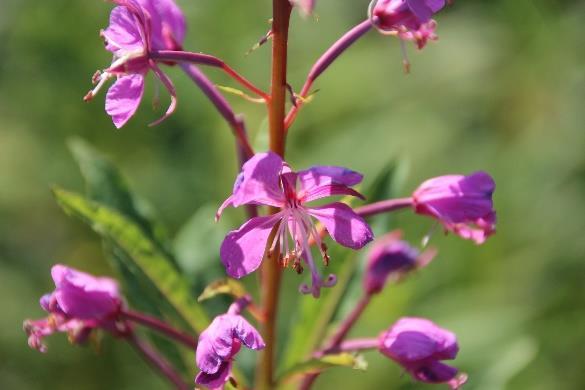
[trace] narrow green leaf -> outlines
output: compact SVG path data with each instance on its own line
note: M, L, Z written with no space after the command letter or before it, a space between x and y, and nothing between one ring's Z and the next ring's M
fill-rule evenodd
M234 298L238 298L242 297L247 294L245 287L239 282L233 279L225 278L216 281L207 286L197 300L200 302L214 297L221 294L225 294L233 296Z
M65 212L80 219L86 223L103 238L115 243L127 256L131 263L128 268L136 267L158 291L182 319L197 332L204 330L209 322L206 314L203 309L192 296L188 283L168 260L163 253L136 224L120 213L99 203L91 201L80 195L54 187L53 192L58 202Z
M347 353L342 353L340 354L326 355L320 358L315 358L298 364L285 371L278 379L278 383L285 383L293 380L300 375L314 374L319 373L327 369L335 367L348 367L357 370L365 371L367 368L367 363L362 354L354 355Z

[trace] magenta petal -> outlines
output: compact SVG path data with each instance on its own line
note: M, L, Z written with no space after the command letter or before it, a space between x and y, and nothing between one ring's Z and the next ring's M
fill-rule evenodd
M446 3L445 0L426 0L425 2L427 6L431 8L431 10L435 13L439 11L444 7Z
M111 11L110 18L110 25L101 33L106 40L106 49L112 53L116 53L119 51L127 52L140 50L144 49L144 45L139 26L135 16L131 13L127 7L122 6L118 6Z
M432 361L416 368L417 369L411 370L412 374L417 380L428 383L443 383L448 382L454 379L458 373L458 369L456 368L437 361Z
M364 200L365 198L363 195L357 191L344 185L334 184L329 185L323 185L318 187L314 187L310 192L304 194L301 202L309 202L329 196L342 195L354 196Z
M256 350L262 349L266 346L261 336L257 330L243 317L238 315L233 317L233 328L234 336L238 338L245 346L251 349Z
M283 168L283 161L277 154L270 152L265 153L258 153L248 160L242 167L242 171L235 181L232 198L232 203L235 208L245 204L264 204L278 207L283 205L284 200L284 196L280 187L280 174Z
M85 273L60 265L57 265L52 268L52 276L57 287L54 294L55 299L60 309L70 317L82 319L102 319L114 313L119 309L120 299L117 282L109 278L97 278Z
M315 188L320 186L337 184L338 185L353 186L358 184L363 180L363 176L359 173L343 167L333 166L317 166L301 171L297 173L301 191L309 192L314 191Z
M323 206L307 209L308 213L316 218L324 225L331 236L335 241L344 246L354 249L360 249L373 239L373 234L369 226L364 219L355 213L348 205L338 202Z
M231 372L231 362L227 361L226 362L222 362L217 371L213 373L206 373L204 370L198 373L195 379L195 383L206 387L210 389L221 389L226 383Z
M150 18L151 32L151 41L152 49L159 50L178 50L182 44L185 37L186 28L186 24L184 16L182 12L173 0L137 0L145 11L146 10Z
M432 322L422 318L415 318L405 317L396 322L383 336L381 349L383 353L395 360L405 364L419 361L430 358L438 360L447 359L454 359L459 351L455 334L445 329L439 327Z
M406 0L409 7L416 17L420 23L424 23L431 19L433 14L433 10L427 4L427 0Z
M241 226L238 230L232 231L225 237L220 249L220 255L222 262L226 268L226 271L230 277L239 278L243 277L256 270L260 265L263 258L267 244L268 237L272 229L281 217L277 214L272 216L256 217L251 219Z
M135 113L141 101L144 90L144 76L141 74L133 74L119 77L115 83L110 87L106 96L106 111L112 118L113 122L117 128L121 128Z
M210 374L215 374L220 368L223 361L228 359L232 351L233 340L231 318L225 315L222 315L215 318L206 330L200 334L199 340L196 352L196 362L198 367L203 371Z

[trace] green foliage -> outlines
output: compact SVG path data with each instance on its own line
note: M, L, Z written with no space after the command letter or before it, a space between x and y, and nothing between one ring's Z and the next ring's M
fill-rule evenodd
M367 363L362 355L354 355L347 353L342 353L340 354L334 354L326 355L320 358L314 358L296 365L285 371L277 380L278 383L285 383L296 378L297 379L303 375L320 373L330 368L339 367L348 367L357 370L361 370L363 371L367 369Z
M163 252L147 237L137 225L121 214L110 208L89 200L78 194L73 193L54 187L53 192L57 200L66 213L78 218L87 224L103 238L116 244L128 256L121 256L120 259L132 261L127 268L137 268L145 278L155 286L160 294L161 299L168 303L176 312L194 331L199 332L205 329L209 322L206 313L193 297L189 286L187 282L165 256Z

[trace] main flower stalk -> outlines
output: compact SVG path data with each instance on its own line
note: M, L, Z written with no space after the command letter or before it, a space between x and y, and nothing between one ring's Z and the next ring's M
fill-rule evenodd
M272 41L272 62L271 95L269 105L269 142L270 150L284 158L285 150L285 108L287 89L287 52L289 24L292 7L289 0L273 0ZM256 381L258 390L273 388L274 370L277 313L281 274L281 270L277 261L264 261L262 268L262 303L264 308L266 321L264 325L264 338L266 342L266 347L260 357ZM278 253L270 254L278 259ZM273 209L270 213L275 213L278 209Z

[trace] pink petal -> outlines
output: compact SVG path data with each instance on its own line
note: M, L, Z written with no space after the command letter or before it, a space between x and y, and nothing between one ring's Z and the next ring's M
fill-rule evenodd
M209 374L214 374L219 370L221 365L224 360L228 360L232 353L233 337L232 321L230 316L224 315L216 317L205 331L200 334L199 340L196 352L196 362L198 367L203 371Z
M431 10L435 13L439 11L444 7L446 3L445 0L426 0L425 2L427 6L431 8Z
M324 225L331 236L335 241L344 246L354 249L360 249L373 239L373 234L369 226L364 219L355 213L348 205L338 202L323 206L307 209L308 213L316 218Z
M247 347L254 350L259 350L264 348L265 344L260 334L244 317L237 315L232 318L233 324L233 328L234 336L237 338Z
M300 185L300 190L308 193L314 191L314 189L325 185L330 185L334 184L348 186L353 186L359 184L362 180L364 176L359 173L343 167L333 166L316 166L303 171L299 171L297 175Z
M185 37L186 28L186 24L184 16L182 12L173 0L138 0L143 9L148 13L151 29L151 48L155 50L180 50Z
M456 376L458 372L457 368L453 367L437 361L432 361L418 367L410 373L418 380L427 383L443 383L452 381Z
M409 7L416 17L420 23L427 22L432 17L433 13L432 9L427 5L427 0L406 0Z
M222 389L228 379L231 372L231 368L232 364L229 360L221 363L216 372L212 373L206 373L204 370L198 373L195 379L195 384L202 385L210 389Z
M57 302L60 309L69 316L81 319L102 319L114 313L118 310L121 298L120 299L117 282L109 278L97 278L90 275L61 265L57 265L52 268L52 276L57 287L53 296Z
M232 231L225 237L220 249L220 256L228 275L235 278L241 278L256 270L262 262L267 244L268 237L272 229L281 217L279 214L270 216L256 217L251 219L241 226L238 230Z
M110 18L110 24L102 33L102 34L106 40L106 49L114 53L121 51L126 52L131 51L144 50L144 45L139 25L134 13L133 15L128 8L123 6L118 6L111 11Z
M355 190L344 185L336 184L330 185L324 185L319 187L315 187L309 192L304 194L302 198L302 202L309 202L326 197L330 196L341 195L345 195L354 196L365 200L365 198L362 194Z
M117 128L121 128L135 113L141 101L144 90L144 76L141 74L133 74L119 77L115 83L110 87L106 96L106 111L112 118L113 122Z
M430 358L438 360L449 359L454 359L459 351L455 334L445 329L439 327L432 322L422 318L417 318L405 317L396 322L383 336L381 349L383 353L399 362L406 365L412 362L416 362Z
M232 200L233 207L238 207L245 204L264 204L279 207L284 203L284 196L280 186L280 174L283 168L283 161L277 154L270 152L265 153L258 153L251 158L243 165L241 173L238 176L234 185Z

